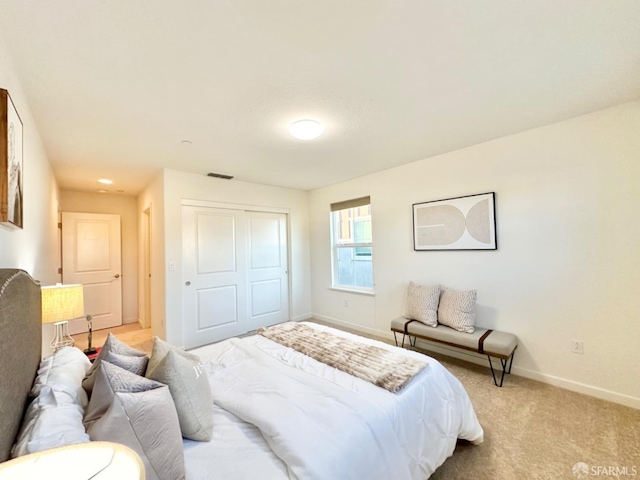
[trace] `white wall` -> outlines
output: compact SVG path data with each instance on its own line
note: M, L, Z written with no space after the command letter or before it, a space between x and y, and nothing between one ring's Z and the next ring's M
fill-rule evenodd
M22 268L44 285L52 284L59 280L58 274L60 245L57 225L59 196L57 184L43 147L36 125L10 59L1 38L0 40L0 87L8 90L23 123L24 156L23 161L23 192L24 198L23 229L14 229L0 225L0 268ZM49 325L43 327L43 351L48 351L48 345L53 335L53 327Z
M34 120L12 64L4 45L0 38L0 87L8 90L23 123L24 147L23 167L24 179L24 229L15 229L0 225L0 268L22 268L44 284L55 283L59 278L57 272L59 265L59 235L57 226L58 210L58 188L46 155Z
M406 286L410 280L425 284L440 283L455 289L478 289L478 325L516 333L519 341L513 372L640 408L640 386L636 371L640 361L640 304L637 293L640 282L640 185L640 102L634 102L402 166L310 192L311 255L313 314L325 319L389 337L389 322L404 312ZM414 252L412 242L412 203L492 191L496 192L499 251ZM329 203L371 194L373 223L375 297L330 291ZM570 352L571 340L584 340L584 356Z
M132 323L138 321L138 222L136 197L125 195L70 191L62 190L60 194L60 212L69 212L105 214L112 214L121 215L122 278L122 291L123 323Z
M200 175L169 170L163 170L164 190L164 208L165 244L164 273L166 280L166 319L165 332L166 340L176 345L182 345L182 231L182 199L207 201L248 206L261 206L288 209L290 229L290 266L289 270L291 285L291 318L296 319L308 318L310 314L310 274L308 216L308 193L303 191L256 184L234 180L215 179ZM169 262L176 263L176 270L172 272L167 271Z

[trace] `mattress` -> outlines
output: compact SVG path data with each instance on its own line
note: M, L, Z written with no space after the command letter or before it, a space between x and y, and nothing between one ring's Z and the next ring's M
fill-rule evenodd
M391 393L258 335L239 339L231 339L191 351L201 357L211 385L214 417L213 439L209 442L184 441L187 479L362 479L427 479L453 452L458 438L478 444L483 441L483 432L465 390L457 379L432 357L305 321L308 326L356 341L393 351L428 362L427 366L399 392Z

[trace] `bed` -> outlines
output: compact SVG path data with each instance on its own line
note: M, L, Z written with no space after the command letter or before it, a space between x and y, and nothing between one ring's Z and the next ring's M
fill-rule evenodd
M401 391L393 393L336 369L259 335L238 339L232 339L189 351L200 357L210 384L213 401L213 437L210 442L183 441L186 475L187 479L329 479L425 479L453 453L458 438L477 443L482 442L483 432L464 388L446 369L435 360L416 353L312 323L305 323L312 328L334 334L352 341L375 346L429 362ZM0 285L7 285L0 293L0 315L2 319L0 354L23 368L8 369L3 362L1 410L2 460L6 459L19 426L21 417L38 364L40 348L39 287L25 272L0 270Z

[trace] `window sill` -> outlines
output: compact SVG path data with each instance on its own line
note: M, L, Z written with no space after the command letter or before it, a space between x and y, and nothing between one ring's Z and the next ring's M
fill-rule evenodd
M330 290L338 291L341 292L359 294L369 296L375 296L375 292L373 291L364 290L352 289L344 287L329 287Z

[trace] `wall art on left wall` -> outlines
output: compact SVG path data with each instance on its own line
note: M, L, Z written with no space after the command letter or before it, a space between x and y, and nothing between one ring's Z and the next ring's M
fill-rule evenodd
M14 104L7 90L0 89L0 223L17 228L23 228L23 125Z

